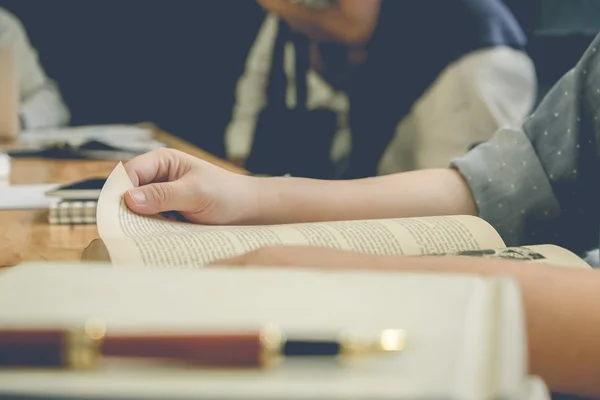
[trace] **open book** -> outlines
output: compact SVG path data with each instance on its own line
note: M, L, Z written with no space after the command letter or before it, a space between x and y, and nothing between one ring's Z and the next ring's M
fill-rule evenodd
M110 175L101 193L97 208L97 223L101 240L96 240L84 251L83 259L89 261L110 261L114 265L169 267L200 267L215 261L244 253L260 247L272 245L301 245L324 246L373 254L402 255L458 255L513 259L571 267L589 268L588 264L570 251L550 245L507 248L499 235L492 226L480 218L469 216L454 216L312 223L263 226L209 226L173 221L159 216L151 217L137 215L128 209L123 200L123 194L133 186L123 166L119 164Z

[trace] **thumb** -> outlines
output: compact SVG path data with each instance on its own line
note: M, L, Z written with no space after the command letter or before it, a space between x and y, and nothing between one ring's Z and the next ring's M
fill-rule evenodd
M128 207L134 212L145 215L152 215L167 211L185 211L185 188L180 185L178 181L173 182L155 183L131 189L124 195L125 201Z

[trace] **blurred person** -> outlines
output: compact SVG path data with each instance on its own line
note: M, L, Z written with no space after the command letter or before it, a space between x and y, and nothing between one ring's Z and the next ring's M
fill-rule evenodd
M36 50L32 47L25 29L17 17L4 8L0 7L0 44L12 47L15 56L18 75L18 83L20 98L20 109L19 116L22 129L30 129L54 127L66 125L70 122L70 113L63 101L59 90L56 84L48 78L38 58Z
M287 26L273 13L267 13L247 58L245 69L237 84L236 99L231 120L225 130L225 140L227 156L233 162L241 166L245 164L252 150L256 151L257 143L259 154L253 154L254 158L259 157L270 158L264 162L271 165L279 163L275 153L279 136L284 136L285 147L295 146L285 141L291 139L295 125L299 124L298 118L313 119L309 124L314 130L327 131L324 135L333 136L335 144L327 152L327 159L338 160L343 157L349 136L346 123L348 104L347 96L343 92L336 90L312 68L307 68L305 82L306 88L306 112L301 116L289 111L298 107L296 95L298 81L296 73L298 48L292 39ZM313 115L319 111L331 114L329 119L314 121ZM331 141L312 140L311 144L326 146L331 146ZM277 67L283 71L274 71Z
M501 0L433 0L411 1L377 0L339 0L335 1L303 0L259 0L260 4L273 15L284 20L295 30L311 39L311 66L322 78L320 91L341 101L331 103L330 107L340 113L342 122L348 112L348 126L341 125L338 135L351 133L351 140L338 139L333 154L338 158L349 153L349 165L344 177L353 178L443 166L453 158L466 152L471 144L488 139L500 126L519 124L530 111L535 101L536 81L533 64L525 52L526 38L515 18ZM251 139L254 117L263 105L264 75L269 68L268 51L257 51L249 56L249 63L240 81L234 117L227 132L228 147L236 158L243 158ZM273 38L265 34L258 37L254 48L269 48L268 42ZM233 152L234 143L245 143Z

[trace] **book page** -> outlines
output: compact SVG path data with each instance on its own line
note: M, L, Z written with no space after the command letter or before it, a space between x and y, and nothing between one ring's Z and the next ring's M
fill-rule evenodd
M99 199L97 213L98 229L114 265L138 265L168 267L202 266L218 260L235 256L264 246L283 245L303 245L328 247L372 254L413 255L446 253L504 247L503 241L494 229L484 221L475 217L462 216L313 223L261 226L210 226L171 221L158 216L148 217L137 215L127 208L121 196L133 185L120 163L108 179Z
M476 257L501 259L508 260L517 260L565 267L580 268L592 268L583 259L570 251L558 246L552 245L536 245L534 246L512 247L506 248L462 251L455 254L456 255Z

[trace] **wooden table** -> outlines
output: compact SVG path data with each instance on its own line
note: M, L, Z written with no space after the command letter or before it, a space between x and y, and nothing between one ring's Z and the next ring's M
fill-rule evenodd
M3 260L20 258L24 261L42 260L51 261L76 261L80 259L83 249L94 239L98 237L97 225L49 225L47 219L47 210L0 210L0 266ZM92 177L107 176L118 162L113 160L92 161L82 160L56 160L25 158L12 160L10 184L67 183ZM246 173L246 171L231 164L165 132L155 129L155 138L171 147L188 153L238 173Z

